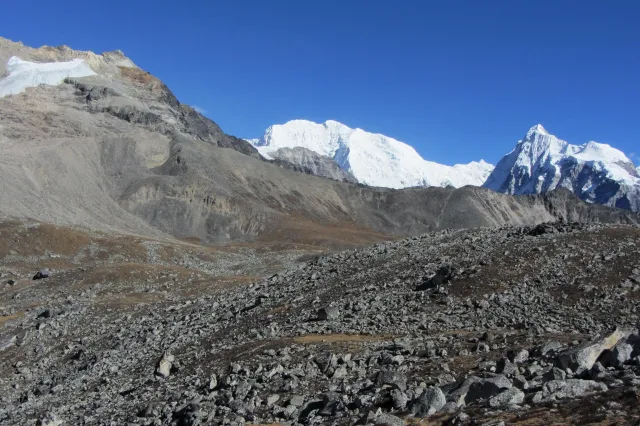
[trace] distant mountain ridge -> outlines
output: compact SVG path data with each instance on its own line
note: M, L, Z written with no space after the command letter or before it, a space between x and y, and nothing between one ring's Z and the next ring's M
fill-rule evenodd
M266 158L271 158L282 148L303 148L333 159L344 171L349 172L361 183L373 186L400 188L421 186L458 187L469 185L486 187L495 191L514 195L539 194L558 188L568 189L585 201L615 207L640 211L640 171L625 154L609 145L592 141L582 145L573 145L550 134L539 124L532 127L512 152L506 155L495 168L482 160L464 165L448 166L424 160L413 148L404 143L380 134L373 134L360 129L352 129L336 121L329 121L319 124L304 120L293 120L284 124L269 127L261 138L247 140Z
M442 187L450 186L457 187L468 185L481 186L493 169L493 166L483 161L451 166L444 165L425 160L410 146L387 136L367 132L361 129L353 129L339 122L330 120L320 124L305 120L293 120L284 124L270 126L260 139L247 139L266 158L272 158L271 154L281 148L303 147L335 160L342 169L353 174L360 183L378 187L397 188L437 186Z
M503 157L485 183L486 188L509 194L539 194L559 188L566 188L585 201L638 211L640 210L640 175L635 165L625 154L609 145L591 141L582 145L572 145L547 132L541 124L532 127L511 152Z

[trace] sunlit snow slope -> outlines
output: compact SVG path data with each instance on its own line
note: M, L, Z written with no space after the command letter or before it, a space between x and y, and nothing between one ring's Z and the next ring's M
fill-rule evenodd
M343 169L352 173L358 181L367 185L394 188L400 188L418 186L449 186L460 187L466 185L482 185L493 169L493 166L483 161L462 165L448 166L425 160L410 146L387 136L367 132L361 129L353 129L335 121L330 121L320 124L304 120L293 120L281 125L270 126L261 139L248 139L264 157L269 158L269 154L281 148L303 147L334 159Z
M37 63L25 61L15 56L9 59L6 67L8 76L0 80L0 97L19 93L30 87L35 87L42 84L47 85L59 85L66 77L83 77L96 74L87 63L82 59L76 59L64 62Z

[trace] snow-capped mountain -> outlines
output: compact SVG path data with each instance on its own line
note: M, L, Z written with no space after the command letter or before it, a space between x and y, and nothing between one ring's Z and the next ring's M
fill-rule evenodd
M396 188L420 186L449 186L460 187L466 185L481 186L493 169L492 165L482 161L461 165L448 166L425 160L410 146L387 136L367 132L361 129L353 129L341 123L330 120L320 124L304 120L293 120L281 125L270 126L260 139L248 139L265 158L270 158L270 154L281 148L303 147L325 156L332 158L345 170L353 174L359 182L373 186Z
M536 125L529 130L524 139L518 142L515 149L501 159L485 183L485 187L497 191L512 194L536 194L552 190L559 187L567 188L586 201L640 211L640 176L634 163L620 151L608 145L591 141L582 145L572 145L548 133L542 125Z
M62 62L36 63L23 60L13 55L9 60L6 66L7 77L0 79L0 98L12 94L17 94L23 91L28 87L35 87L42 84L47 85L57 85L62 83L65 78L70 77L82 77L94 75L96 74L84 59L74 59L70 61Z

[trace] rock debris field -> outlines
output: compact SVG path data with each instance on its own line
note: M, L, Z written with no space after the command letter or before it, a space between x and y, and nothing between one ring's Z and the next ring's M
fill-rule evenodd
M161 283L165 292L180 288L181 295L110 309L96 302L107 288L124 285L106 272L94 286L66 285L55 269L20 293L13 290L43 267L37 263L23 273L2 274L0 316L0 423L10 425L197 425L220 424L425 425L576 424L637 424L640 420L640 347L638 307L640 296L640 228L631 226L569 223L493 229L447 230L359 249L315 256L304 262L289 257L276 274L188 294L182 274ZM211 273L194 262L188 270L207 279ZM144 281L147 290L160 283ZM256 258L273 254L254 252ZM250 273L237 266L237 274Z

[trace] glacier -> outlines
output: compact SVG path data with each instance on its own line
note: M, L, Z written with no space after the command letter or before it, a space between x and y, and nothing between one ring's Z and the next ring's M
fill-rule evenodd
M270 154L281 148L289 148L302 147L335 160L343 170L352 173L359 182L367 185L392 188L399 188L423 186L446 186L461 187L467 185L481 186L493 170L493 166L485 161L474 162L449 166L425 160L418 154L416 150L407 144L386 136L367 132L361 129L353 129L337 121L329 120L321 124L305 120L292 120L284 124L270 126L260 139L246 139L267 159L271 159Z
M586 201L634 210L640 210L640 175L635 165L623 152L607 144L591 141L581 145L573 145L549 133L542 125L538 124L530 128L523 139L519 141L514 149L500 160L483 186L496 191L511 194L538 194L558 188L569 189L582 199Z
M19 94L29 87L35 87L41 85L57 85L62 83L65 78L70 77L84 77L96 74L85 60L81 59L74 59L70 61L62 62L38 63L26 61L13 55L8 61L6 68L8 75L4 78L0 79L0 98L10 95Z

